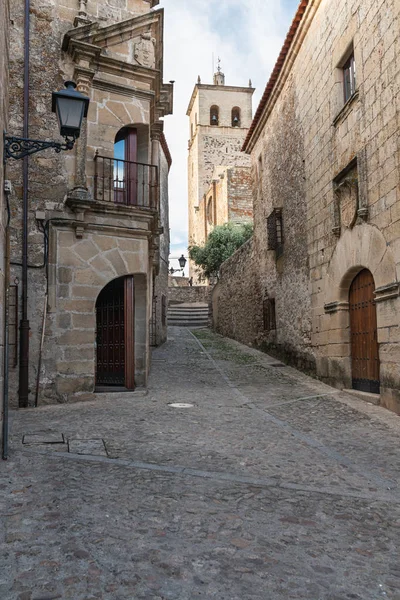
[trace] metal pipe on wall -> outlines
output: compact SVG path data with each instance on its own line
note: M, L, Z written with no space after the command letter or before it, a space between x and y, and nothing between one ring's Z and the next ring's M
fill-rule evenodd
M9 408L8 398L9 378L9 293L10 271L10 212L8 192L6 192L7 214L6 236L5 245L5 269L4 292L4 328L3 341L4 345L3 362L3 411L2 434L2 457L4 461L8 458ZM4 182L5 180L5 168L4 170Z
M22 275L21 279L22 289L22 312L20 326L20 356L19 379L19 407L28 407L29 391L29 331L30 329L28 317L28 198L28 156L23 158L23 220L22 243ZM30 0L25 0L24 44L24 81L23 104L23 137L29 138L29 85L30 31Z

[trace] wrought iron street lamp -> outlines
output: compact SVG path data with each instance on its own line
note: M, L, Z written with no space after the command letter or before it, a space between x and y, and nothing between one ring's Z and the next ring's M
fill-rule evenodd
M65 84L66 89L52 93L52 112L56 113L59 125L60 135L65 138L65 143L51 141L33 140L33 139L4 135L4 163L7 158L12 158L17 160L27 156L52 147L58 153L64 150L72 150L76 139L79 138L83 117L87 116L90 99L76 90L76 84L72 81L67 81Z
M182 276L184 276L184 275L183 271L187 262L187 261L183 254L182 254L178 261L181 268L179 269L174 269L172 266L169 270L169 272L172 276L175 272L179 272L182 271Z

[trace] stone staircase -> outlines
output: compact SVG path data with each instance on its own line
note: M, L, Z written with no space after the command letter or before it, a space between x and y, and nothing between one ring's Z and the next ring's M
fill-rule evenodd
M170 304L168 308L168 326L193 327L208 327L208 305L204 303L182 303L180 304Z

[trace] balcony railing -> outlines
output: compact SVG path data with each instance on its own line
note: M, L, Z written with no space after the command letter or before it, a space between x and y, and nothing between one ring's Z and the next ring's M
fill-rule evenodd
M117 159L102 156L95 154L95 168L94 191L96 200L108 202L118 205L130 206L157 211L159 204L159 192L158 171L157 166L153 165Z

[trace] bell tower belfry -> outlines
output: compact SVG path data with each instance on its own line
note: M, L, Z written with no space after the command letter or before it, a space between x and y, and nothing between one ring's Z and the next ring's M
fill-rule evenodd
M211 183L215 167L221 166L236 167L250 167L250 157L240 151L252 121L252 97L254 90L250 81L248 87L229 86L225 84L225 76L218 63L217 71L214 75L212 84L202 84L199 76L193 91L187 111L189 122L188 188L189 228L189 244L200 243L205 239L203 233L204 227L199 214L199 206ZM190 266L191 275L194 275L192 266Z

